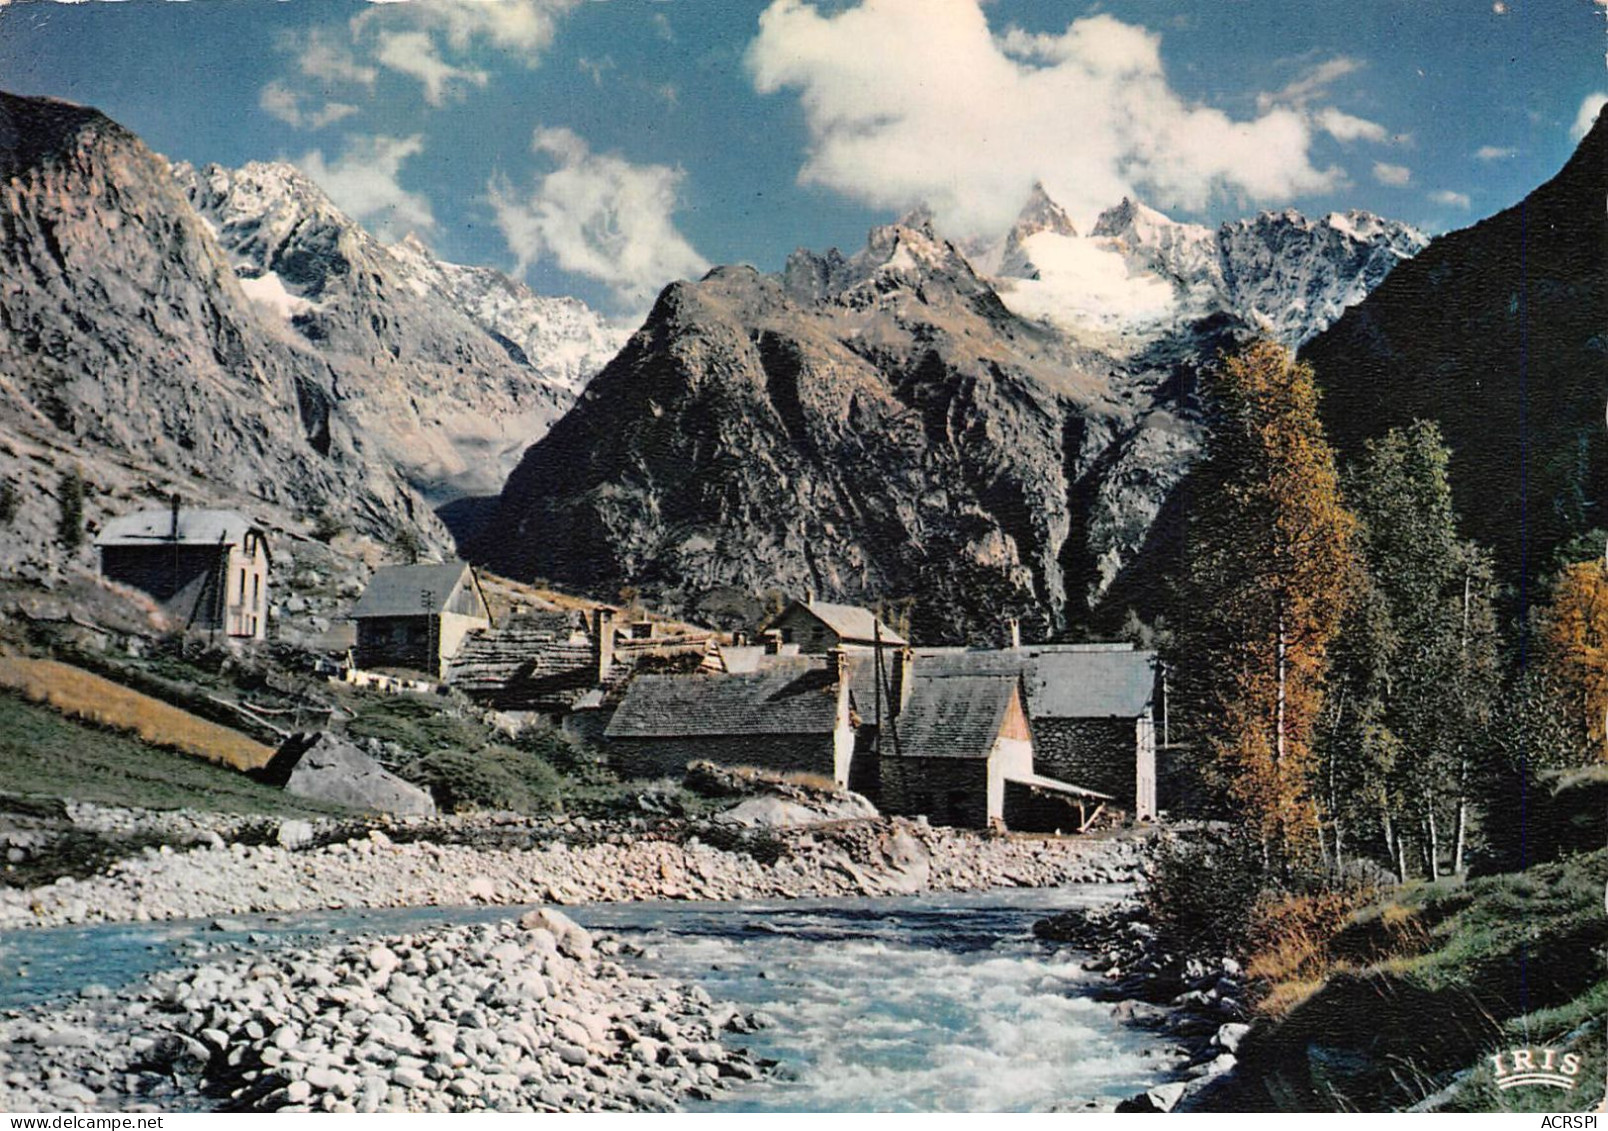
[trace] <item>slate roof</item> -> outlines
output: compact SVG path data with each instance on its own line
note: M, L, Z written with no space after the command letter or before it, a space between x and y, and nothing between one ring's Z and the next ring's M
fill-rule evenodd
M350 615L355 619L378 617L417 616L442 613L461 582L466 581L471 567L464 561L384 567L376 571Z
M837 722L836 674L830 658L815 657L777 658L756 672L739 674L644 675L634 678L605 732L608 738L667 738L745 735L831 734Z
M917 677L1001 675L1020 671L1024 677L1028 695L1027 710L1032 719L1139 717L1152 702L1156 680L1155 652L1110 645L1040 645L1017 650L971 651L956 649L917 649L915 662Z
M809 603L795 602L796 606L813 615L829 627L842 641L871 645L879 640L883 645L902 646L908 642L883 622L878 633L879 621L871 610L858 606L816 601Z
M918 669L907 705L897 719L897 742L883 742L883 756L934 758L986 759L1000 733L1012 695L1019 687L1017 675L949 676L922 678Z
M1152 703L1156 682L1155 653L1148 651L1078 651L1046 650L1036 654L1026 677L1031 716L1037 718L1060 718L1139 717Z
M234 510L181 508L178 519L178 542L182 544L241 545L248 531L261 528ZM138 511L109 520L94 539L95 546L133 546L172 545L173 519L171 507Z

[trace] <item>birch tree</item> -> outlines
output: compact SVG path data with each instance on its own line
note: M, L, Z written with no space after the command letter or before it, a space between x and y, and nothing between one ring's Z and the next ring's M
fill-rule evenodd
M1187 567L1175 660L1191 706L1193 734L1209 752L1214 779L1261 839L1268 861L1286 865L1320 850L1314 736L1322 704L1329 649L1358 581L1354 518L1342 504L1334 456L1322 433L1314 374L1275 343L1262 341L1225 360L1207 377L1212 413L1208 453L1192 491Z

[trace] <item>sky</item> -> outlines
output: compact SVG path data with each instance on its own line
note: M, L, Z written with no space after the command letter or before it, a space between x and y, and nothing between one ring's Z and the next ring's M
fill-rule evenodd
M1214 224L1267 209L1368 210L1436 233L1468 225L1513 203L1558 171L1607 95L1608 0L1386 0L1293 4L1285 0L652 0L0 0L0 88L97 106L171 159L234 166L253 160L294 161L367 228L389 241L413 231L447 261L497 266L545 293L574 294L622 319L641 315L663 284L732 261L776 271L794 247L858 249L868 228L925 203L946 236L1001 236L1038 180L1087 228L1100 211L1129 194L1180 219Z

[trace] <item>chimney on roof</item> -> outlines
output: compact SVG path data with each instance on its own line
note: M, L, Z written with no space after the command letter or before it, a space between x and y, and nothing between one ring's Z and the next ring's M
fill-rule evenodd
M611 672L614 655L616 610L607 606L600 606L593 610L592 627L592 645L597 681L600 685L606 682Z
M1021 644L1020 619L1013 616L1006 619L1008 646L1011 650L1021 650Z
M176 492L171 495L170 502L171 511L170 532L170 539L177 543L179 536L179 525L181 502L179 494Z
M897 718L908 704L912 689L914 669L914 652L912 647L906 645L898 651L894 667L894 686L892 696L893 715Z
M816 595L814 589L810 588L805 590L804 595L804 602L807 607L813 607L816 600Z

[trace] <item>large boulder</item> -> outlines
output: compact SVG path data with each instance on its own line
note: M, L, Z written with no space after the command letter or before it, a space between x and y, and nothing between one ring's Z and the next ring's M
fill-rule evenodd
M402 815L433 815L437 808L429 792L394 775L346 739L326 732L295 735L285 741L263 773L264 779L298 796L360 808Z
M840 794L802 801L773 796L750 797L714 817L717 822L751 828L794 828L835 821L877 818L877 810L864 797L846 791Z

